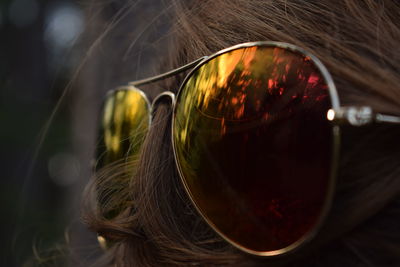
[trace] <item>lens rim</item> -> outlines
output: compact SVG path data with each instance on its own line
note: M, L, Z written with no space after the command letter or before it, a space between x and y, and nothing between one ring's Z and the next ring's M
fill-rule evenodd
M220 232L214 224L203 214L201 210L197 205L193 197L185 180L177 154L177 150L174 135L175 122L176 118L177 103L187 82L198 69L211 60L221 55L238 49L254 47L268 47L285 49L302 55L310 58L320 72L327 85L331 104L331 109L336 109L340 107L340 103L338 93L332 77L328 70L318 58L309 52L295 45L283 42L265 41L260 41L256 42L249 42L240 44L221 50L202 60L187 74L180 86L173 103L171 134L172 144L175 161L180 178L186 192L197 211L212 229L230 244L242 251L255 256L266 257L273 257L287 255L292 253L300 248L313 239L320 229L327 216L331 207L335 189L336 180L340 146L340 127L336 124L332 124L332 143L331 170L325 202L321 213L314 228L303 236L303 237L287 247L271 251L256 251L245 247L232 240L226 235Z

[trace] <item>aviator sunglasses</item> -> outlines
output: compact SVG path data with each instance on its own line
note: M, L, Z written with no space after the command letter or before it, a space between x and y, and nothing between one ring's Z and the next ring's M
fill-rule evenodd
M228 242L245 252L260 256L274 256L292 251L311 239L317 232L328 212L333 196L339 151L340 125L360 126L376 122L389 123L400 123L400 117L374 113L370 107L341 107L332 77L319 59L295 45L277 42L252 42L237 45L199 59L182 67L160 75L137 81L109 92L103 106L96 162L98 169L118 161L139 155L142 144L151 124L153 110L162 99L169 98L172 103L172 143L175 161L184 188L197 210L209 225ZM147 95L136 87L189 71L176 94L167 91L157 96L151 105Z

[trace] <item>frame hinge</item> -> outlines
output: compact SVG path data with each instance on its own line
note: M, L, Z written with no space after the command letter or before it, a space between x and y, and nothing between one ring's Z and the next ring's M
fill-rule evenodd
M333 109L329 109L327 113L328 120L332 121L339 124L348 124L354 126L361 126L369 124L376 122L381 123L385 123L400 124L400 117L389 115L381 114L373 112L372 108L367 106L358 106L360 107L352 106L347 107L341 107Z

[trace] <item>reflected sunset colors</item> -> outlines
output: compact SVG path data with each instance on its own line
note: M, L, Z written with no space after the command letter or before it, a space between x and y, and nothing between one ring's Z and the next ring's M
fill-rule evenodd
M178 165L185 184L196 205L209 222L223 235L229 236L230 241L241 247L259 252L283 249L298 241L310 232L319 220L323 208L327 200L327 189L331 178L330 173L332 134L332 127L326 119L326 112L331 106L327 85L320 72L311 59L297 52L277 47L260 46L236 49L213 58L194 71L178 95L174 117L174 144Z
M97 147L97 161L96 168L99 169L118 160L125 160L130 157L137 155L139 151L149 127L150 106L146 99L141 92L137 90L133 90L128 88L116 90L109 94L104 104L103 109L102 120L99 137L99 144Z
M100 128L98 138L96 164L95 162L97 189L98 187L97 196L101 209L99 212L106 218L114 218L127 206L133 206L128 196L130 192L126 192L126 187L132 182L132 178L135 174L135 168L143 142L149 128L150 120L150 105L142 92L129 86L120 88L109 93L103 105L103 109ZM126 201L120 206L113 205L115 197L126 197ZM103 246L107 246L108 241L103 238ZM103 178L111 175L112 179L105 179Z

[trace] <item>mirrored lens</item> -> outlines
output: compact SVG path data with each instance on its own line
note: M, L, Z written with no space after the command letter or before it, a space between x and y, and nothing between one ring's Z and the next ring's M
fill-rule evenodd
M125 160L138 154L150 124L150 105L147 99L141 91L129 87L117 90L110 93L104 103L99 136L99 143L97 149L97 161L96 168L97 170L107 165L121 160Z
M331 182L332 128L326 118L327 111L331 106L327 84L319 70L310 58L300 53L277 47L260 46L237 49L215 57L194 71L183 87L177 101L174 116L174 147L178 164L185 186L198 209L214 229L236 246L255 252L269 252L285 249L308 236L315 229L327 204Z

